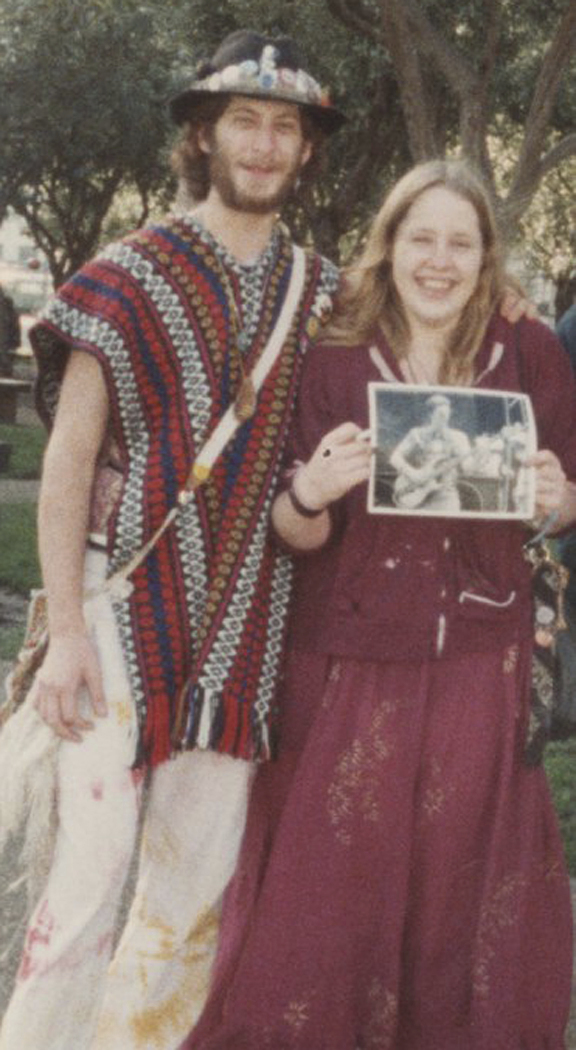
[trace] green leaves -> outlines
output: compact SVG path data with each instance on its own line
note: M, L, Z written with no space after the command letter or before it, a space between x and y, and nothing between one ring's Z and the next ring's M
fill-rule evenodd
M166 185L166 171L160 157L169 131L165 108L170 88L171 56L155 41L153 20L143 5L127 0L118 5L102 0L81 3L75 0L19 0L0 16L0 121L4 130L0 140L0 207L7 203L26 218L35 237L48 256L57 283L80 264L96 249L105 217L118 191L127 186L138 186L140 194L156 193Z
M36 242L46 251L57 282L78 267L121 221L138 221L155 202L165 203L173 188L166 161L173 133L165 110L168 97L190 80L200 59L210 54L229 31L247 26L272 34L288 33L298 40L318 79L329 88L350 119L329 144L328 163L312 200L291 208L288 217L298 237L313 236L320 249L335 258L344 257L360 236L390 182L420 157L462 150L479 165L500 199L502 214L513 236L546 174L546 159L558 170L568 170L570 153L549 153L551 146L571 137L576 103L576 29L570 19L573 0L430 0L161 0L11 0L0 7L0 215L8 203L26 217ZM556 34L556 46L543 76L547 51Z

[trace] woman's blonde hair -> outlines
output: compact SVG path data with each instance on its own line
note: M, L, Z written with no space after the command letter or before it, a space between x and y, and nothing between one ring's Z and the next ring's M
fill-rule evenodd
M395 239L400 225L417 199L427 190L441 185L471 203L477 215L483 243L483 256L477 285L448 341L439 378L440 382L464 383L469 379L473 360L481 345L490 317L503 294L502 253L494 214L487 191L468 165L460 161L434 160L417 165L398 181L385 199L371 226L364 248L358 259L345 273L342 289L325 336L326 341L355 345L374 339L375 330L380 327L398 360L407 354L409 340L408 321L392 277L392 256Z

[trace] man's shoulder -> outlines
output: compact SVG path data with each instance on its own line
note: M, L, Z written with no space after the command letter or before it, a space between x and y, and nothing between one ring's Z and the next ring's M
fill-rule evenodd
M305 315L307 319L305 327L307 336L314 342L319 338L320 334L327 324L333 311L334 301L340 282L339 270L331 260L317 252L313 248L305 247L307 266L309 293L306 297Z
M183 222L175 215L170 214L128 232L106 244L72 276L71 283L84 282L86 278L96 286L106 286L110 281L114 286L124 281L135 290L140 286L143 290L147 286L146 275L164 272L177 254L180 268L193 267L195 258L205 255L205 250L196 231Z
M130 230L118 238L113 240L106 245L96 258L105 257L116 254L124 249L136 249L156 245L175 235L182 223L175 214L167 214L140 227ZM191 237L194 231L189 231Z
M340 272L338 266L330 259L326 256L320 253L310 246L306 246L304 250L310 262L327 277L328 277L337 285L340 280Z

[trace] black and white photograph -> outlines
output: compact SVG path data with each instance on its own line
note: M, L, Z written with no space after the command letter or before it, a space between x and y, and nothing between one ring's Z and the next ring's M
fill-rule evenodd
M536 432L530 398L524 394L442 387L369 383L371 438L373 453L368 502L370 513L530 520L534 511L534 471L525 462L537 449Z

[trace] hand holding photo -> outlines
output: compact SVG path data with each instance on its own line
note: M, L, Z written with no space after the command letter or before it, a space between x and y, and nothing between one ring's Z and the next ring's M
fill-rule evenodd
M367 507L371 513L529 520L534 515L535 493L535 471L525 463L537 450L536 430L530 398L523 394L449 387L369 383L369 401L373 454Z

